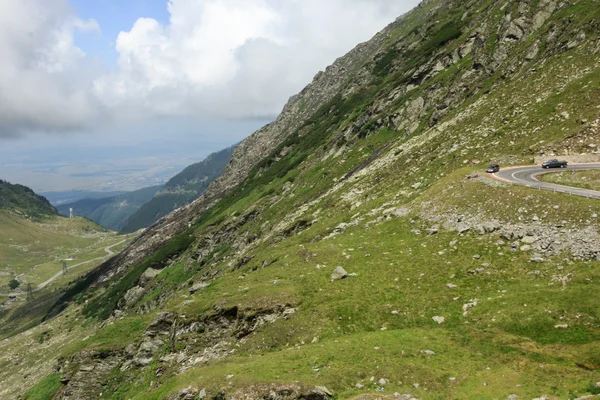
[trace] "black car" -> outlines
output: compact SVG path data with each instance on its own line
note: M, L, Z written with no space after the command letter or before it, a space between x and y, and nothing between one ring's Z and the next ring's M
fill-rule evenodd
M551 168L566 168L567 166L567 162L565 161L561 161L554 159L546 161L542 164L542 168L546 168L544 169Z
M500 166L496 164L491 164L486 170L487 173L495 173L499 171L500 170Z

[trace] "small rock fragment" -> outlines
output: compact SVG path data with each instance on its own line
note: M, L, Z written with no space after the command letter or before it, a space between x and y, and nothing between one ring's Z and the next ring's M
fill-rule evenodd
M348 273L340 266L338 266L334 271L331 276L331 279L334 280L339 280L344 279L348 277Z

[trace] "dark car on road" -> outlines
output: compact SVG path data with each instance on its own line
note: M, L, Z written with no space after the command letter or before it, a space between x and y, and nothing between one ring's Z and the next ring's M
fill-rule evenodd
M542 168L546 168L544 169L551 168L566 168L567 166L567 162L565 161L561 161L554 159L546 161L542 164Z
M495 173L499 171L500 170L500 166L496 164L491 164L486 170L487 173Z

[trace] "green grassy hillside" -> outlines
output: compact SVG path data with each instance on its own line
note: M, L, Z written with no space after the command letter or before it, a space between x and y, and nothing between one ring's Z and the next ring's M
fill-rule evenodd
M54 216L33 221L11 212L0 210L0 337L10 336L26 328L39 323L60 295L63 288L79 276L96 267L111 255L123 249L129 240L103 228L92 222L80 217L70 219ZM68 272L63 275L63 260L67 263ZM33 289L33 299L29 299L28 288Z
M383 44L374 57L364 57L362 68L308 120L273 145L271 155L255 165L242 183L226 193L185 231L154 247L139 239L119 258L70 286L57 304L64 312L28 332L29 337L51 331L48 345L60 358L43 351L37 363L30 358L44 347L30 344L24 333L0 345L24 355L23 365L13 366L8 356L0 357L0 378L8 382L27 371L28 393L51 392L54 398L164 399L200 398L225 399L411 399L575 398L600 393L600 310L598 306L600 241L600 201L512 186L489 178L483 170L491 160L505 165L527 163L546 150L565 151L573 143L600 140L600 8L597 1L427 1L386 29ZM22 385L10 384L0 394L24 393ZM139 262L125 263L131 254L153 254Z
M600 172L596 171L573 171L569 172L564 172L544 174L539 176L538 179L547 182L593 190L600 190Z
M17 276L22 280L35 285L43 282L62 270L62 260L68 260L68 266L106 255L104 248L125 239L125 237L120 237L90 221L79 217L71 219L59 217L50 218L35 222L7 212L0 211L0 273L2 277L0 281L0 291L5 293L9 291L7 287L8 281ZM93 264L80 267L71 278L97 265Z
M8 182L0 180L0 210L8 210L22 214L22 215L37 218L47 215L56 215L57 211L50 203L47 199L34 193L31 189L25 186L16 184L12 184Z

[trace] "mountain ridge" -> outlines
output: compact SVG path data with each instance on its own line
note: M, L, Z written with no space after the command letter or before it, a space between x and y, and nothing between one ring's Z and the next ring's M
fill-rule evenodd
M140 207L137 211L127 218L121 230L125 233L130 233L139 229L147 227L175 209L190 203L203 193L206 189L214 180L220 176L230 159L235 148L235 145L225 149L212 153L202 161L192 164L173 177L166 183L164 188L157 193L150 201Z
M18 184L12 184L6 181L0 180L0 209L5 209L36 218L47 216L57 215L57 211L45 197L37 194L31 189L26 186Z
M98 198L84 198L71 203L62 204L56 207L59 213L67 218L70 214L70 209L73 209L75 215L87 218L105 227L114 231L120 231L126 220L137 210L153 198L155 194L163 188L163 184L113 196Z

